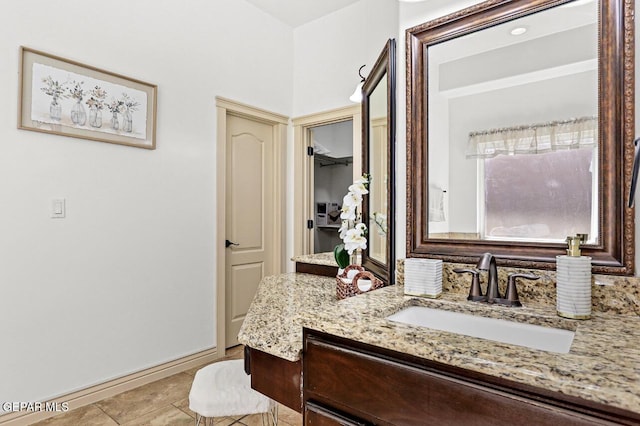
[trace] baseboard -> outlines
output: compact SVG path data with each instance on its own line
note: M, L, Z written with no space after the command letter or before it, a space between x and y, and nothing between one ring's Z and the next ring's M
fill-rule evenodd
M58 397L46 402L57 403L68 403L69 411L78 408L161 379L214 361L219 357L215 348L206 350L128 375ZM53 416L60 413L43 411L33 412L27 412L23 411L0 415L0 426L26 426Z

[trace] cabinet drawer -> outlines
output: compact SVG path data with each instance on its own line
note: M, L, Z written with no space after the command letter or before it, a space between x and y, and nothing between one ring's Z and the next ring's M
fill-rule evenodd
M305 426L365 426L365 423L359 422L357 420L351 419L343 415L331 411L309 402L305 407L304 412Z
M400 362L396 360L361 351L343 344L337 344L308 332L306 336L303 360L304 394L305 402L317 403L375 424L394 425L483 425L494 426L499 425L530 424L554 426L612 424L594 418L487 387Z

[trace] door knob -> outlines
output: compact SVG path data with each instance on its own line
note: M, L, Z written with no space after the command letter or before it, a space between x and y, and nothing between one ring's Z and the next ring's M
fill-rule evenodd
M237 243L235 243L227 239L226 241L225 239L225 247L227 248L233 245L236 246L240 245Z

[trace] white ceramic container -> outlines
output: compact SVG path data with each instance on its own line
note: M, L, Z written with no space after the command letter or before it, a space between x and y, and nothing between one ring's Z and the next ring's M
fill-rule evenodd
M591 257L585 256L574 256L562 255L556 257L557 261L557 298L556 302L558 315L566 318L579 319L588 319L591 315Z

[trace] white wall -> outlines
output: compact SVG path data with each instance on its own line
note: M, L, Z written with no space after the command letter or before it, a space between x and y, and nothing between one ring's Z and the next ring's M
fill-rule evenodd
M448 144L444 143L436 143L429 147L428 166L428 177L430 185L433 189L445 191L442 196L443 217L441 221L428 221L429 232L436 233L446 233L450 231L450 177L451 171ZM449 100L439 91L440 67L430 67L429 73L428 88L430 95L428 99L428 109L432 115L429 128L429 141L445 141L450 140L449 127L445 124L449 123ZM405 152L398 152L396 158L403 156ZM440 123L446 125L432 125L435 123ZM397 192L403 191L398 187Z
M4 1L0 18L0 190L0 270L2 345L0 352L0 401L39 401L215 346L215 227L216 219L215 192L215 96L219 95L285 114L292 112L293 30L241 0L192 0L186 3L169 0L68 0L53 2L33 0ZM158 85L157 150L151 151L16 129L19 48L21 44ZM49 219L49 200L67 198L67 219Z
M350 105L349 97L360 80L358 70L362 64L366 65L362 72L366 78L388 39L396 36L398 27L397 23L398 5L397 0L362 0L347 7L295 29L294 34L294 86L293 117L300 116Z

